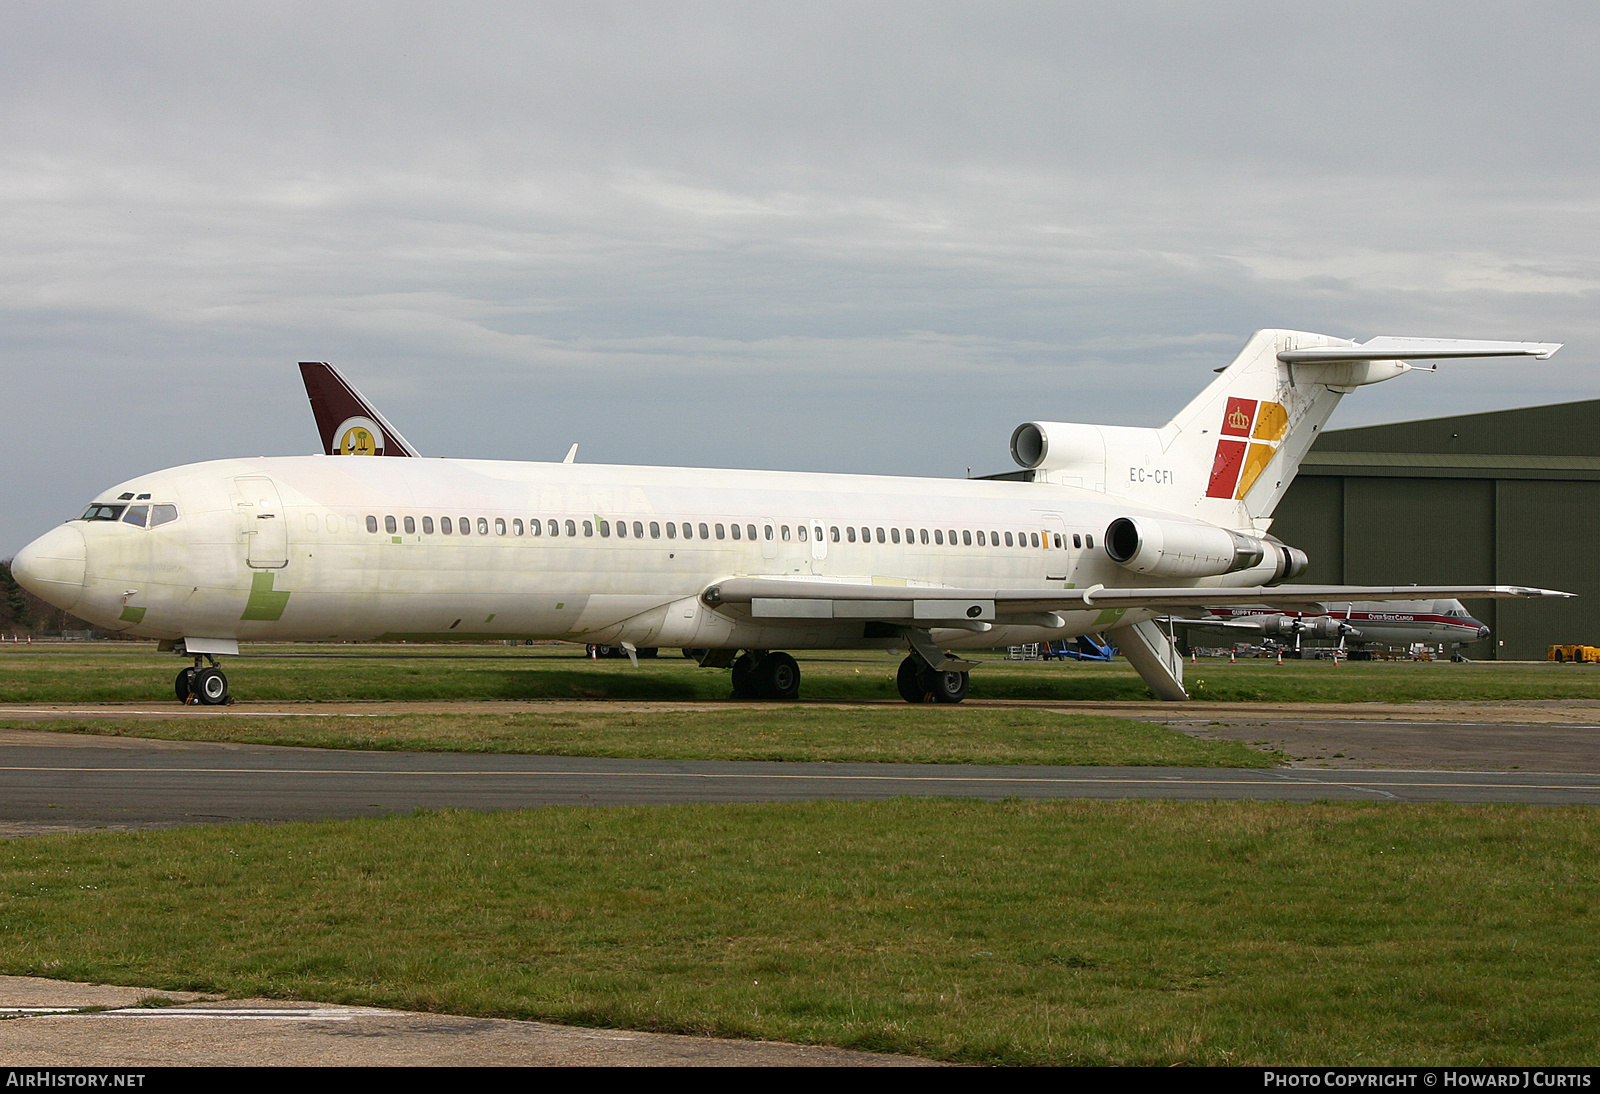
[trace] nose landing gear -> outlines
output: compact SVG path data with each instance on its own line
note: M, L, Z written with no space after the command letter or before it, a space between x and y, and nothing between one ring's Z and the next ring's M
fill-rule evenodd
M235 701L230 693L227 678L218 666L216 658L210 655L194 655L194 666L180 671L175 680L175 691L179 701L187 705L230 705ZM204 661L210 661L209 667L204 665Z

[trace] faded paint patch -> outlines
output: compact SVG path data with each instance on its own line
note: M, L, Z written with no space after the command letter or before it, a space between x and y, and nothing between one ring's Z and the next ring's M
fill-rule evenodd
M127 622L131 624L137 624L141 623L147 609L144 607L124 606L119 618L122 622Z
M250 593L244 610L239 619L246 621L279 621L291 594L286 591L274 591L275 571L260 571L253 574Z
M1108 608L1101 611L1095 621L1095 626L1104 627L1112 625L1118 622L1126 612L1127 608Z

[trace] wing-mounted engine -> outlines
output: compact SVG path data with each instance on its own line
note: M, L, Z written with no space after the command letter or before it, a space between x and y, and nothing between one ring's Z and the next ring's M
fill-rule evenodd
M1306 554L1269 536L1260 537L1202 523L1139 516L1118 518L1110 523L1104 537L1106 552L1113 561L1135 573L1178 578L1209 577L1249 572L1263 584L1273 584L1302 575L1309 564Z

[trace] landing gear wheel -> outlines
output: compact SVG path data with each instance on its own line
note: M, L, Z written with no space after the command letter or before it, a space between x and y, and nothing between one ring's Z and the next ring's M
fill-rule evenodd
M932 689L925 689L920 677L925 666L914 654L904 659L898 669L896 679L897 690L902 698L908 703L919 704L928 701Z
M967 696L970 680L968 673L959 671L940 671L929 668L918 656L910 655L902 662L897 673L896 684L898 692L905 701L916 704L931 702L950 704L960 703Z
M732 676L733 699L751 700L759 698L754 679L754 675L759 659L751 653L746 653L739 656L731 666Z
M968 672L925 670L929 679L925 680L935 702L945 704L954 704L962 702L968 693L970 680Z
M193 694L201 705L224 705L230 701L227 679L219 668L205 668L194 673Z
M179 672L175 680L175 692L179 703L187 703L194 691L193 682L196 669L187 666Z
M768 653L756 666L754 681L761 698L779 701L792 701L798 697L800 686L800 670L794 658L785 652Z

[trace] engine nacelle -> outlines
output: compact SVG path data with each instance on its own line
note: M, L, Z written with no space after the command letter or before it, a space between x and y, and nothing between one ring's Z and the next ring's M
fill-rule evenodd
M1137 573L1184 578L1216 576L1253 568L1264 563L1268 545L1261 539L1212 525L1163 520L1143 516L1117 518L1107 528L1104 539L1107 552L1114 561Z

